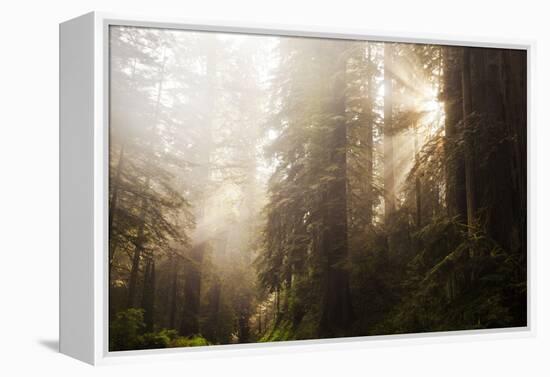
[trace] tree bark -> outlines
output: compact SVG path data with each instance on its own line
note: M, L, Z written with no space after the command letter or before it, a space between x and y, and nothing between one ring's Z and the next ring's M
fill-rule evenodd
M393 138L393 79L393 47L391 43L384 43L384 128L383 132L384 136L384 185L385 197L384 199L385 217L387 223L395 210L395 188Z
M366 165L365 169L366 181L366 221L368 225L372 225L373 220L374 202L374 152L373 129L375 125L374 122L374 112L373 108L376 95L376 90L373 79L375 74L375 67L372 61L372 50L370 42L367 42L367 100L365 105L366 123L364 127L365 131L365 137L364 137L366 152Z
M527 244L527 217L525 209L527 205L527 86L526 82L527 76L527 57L525 51L517 50L504 50L502 54L504 77L502 81L505 103L505 121L507 125L508 132L511 136L509 170L512 174L510 187L512 194L515 210L512 216L516 221L516 230L510 233L517 232L517 241L511 240L511 251L521 252L522 246Z
M467 218L466 193L465 185L464 156L463 151L457 150L458 127L463 118L462 97L463 96L461 78L462 66L458 48L452 47L447 47L443 50L445 55L444 76L445 123L446 183L446 200L447 214L452 217L457 217L458 221L465 222Z
M154 326L155 284L155 264L153 260L149 259L146 265L144 276L142 302L141 306L144 310L144 314L145 332L152 332Z
M262 310L260 306L259 310L258 319L258 335L261 336L262 332Z
M169 320L169 327L173 329L176 328L177 303L178 299L178 261L176 256L172 256L172 261L173 267L172 272L171 295L170 309Z
M320 335L325 336L342 336L348 334L353 317L349 284L348 255L347 185L347 129L345 113L346 107L346 80L345 82L347 62L345 58L346 44L340 41L335 43L334 49L337 53L336 61L330 65L330 76L333 80L330 86L330 108L334 127L329 141L330 157L330 163L336 167L333 180L327 184L326 194L325 230L323 236L323 249L326 258L324 295L320 325Z
M470 233L474 230L476 222L477 200L475 181L476 174L475 171L475 146L473 137L472 114L471 68L470 48L464 48L463 52L462 81L463 117L464 139L465 178L467 213L467 222Z
M192 336L200 334L200 325L199 321L200 317L201 281L202 275L202 264L204 255L205 243L201 243L194 246L190 251L184 265L184 274L185 278L184 285L184 295L183 308L180 329L180 335L185 336Z
M216 342L219 341L219 331L218 333L219 326L220 310L222 287L220 279L216 278L210 292L210 297L209 322L212 329L210 336L212 340Z
M183 309L180 330L180 334L186 336L196 335L200 333L200 326L199 321L201 306L201 291L202 263L208 240L201 240L192 247L184 261L184 290ZM206 52L205 56L206 60L206 83L204 95L204 125L200 148L200 155L198 163L201 167L201 171L198 178L199 184L202 190L208 185L210 174L210 157L212 146L212 139L211 130L213 121L212 110L212 102L214 98L215 91L217 67L216 44L216 36L212 35L209 43L205 46ZM198 204L197 225L205 218L204 210L205 200L205 195L202 191L198 196Z

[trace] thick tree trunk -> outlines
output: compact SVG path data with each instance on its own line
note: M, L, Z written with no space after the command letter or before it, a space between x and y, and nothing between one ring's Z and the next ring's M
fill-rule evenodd
M446 198L447 214L452 217L457 217L459 221L465 222L467 218L464 160L464 154L456 148L458 135L458 126L463 119L461 74L462 70L461 57L457 48L447 46L444 50L445 57L444 74L445 123L445 129L446 177Z
M509 148L510 152L509 164L511 173L509 189L513 198L513 223L509 233L510 251L518 256L518 264L521 266L515 274L515 281L527 283L527 155L527 52L519 50L508 50L503 52L504 77L503 82L505 97L505 119L511 138ZM515 318L514 326L527 326L527 300L526 293L523 293L523 297L512 310Z
M128 288L127 307L131 308L135 306L136 293L139 268L140 260L142 252L142 248L141 244L136 246L134 252L132 260L132 265L129 279Z
M221 293L222 287L219 278L216 278L212 288L211 288L209 301L210 301L209 317L209 321L211 329L210 338L216 342L220 340L218 338L219 336L218 330L220 325L219 320L220 319Z
M184 277L185 275L183 308L180 329L180 335L185 336L193 336L200 334L200 323L199 325L200 313L201 283L202 273L202 264L204 256L204 251L206 246L204 242L193 247L190 251L184 263Z
M506 249L511 251L514 237L514 225L519 214L515 209L520 207L516 200L518 195L513 188L513 176L517 173L511 164L513 156L512 142L505 142L498 145L488 159L487 166L492 176L487 178L486 192L481 198L483 202L491 203L488 213L489 219L488 230L493 239ZM515 136L507 126L506 117L507 109L511 106L507 102L502 86L503 76L503 66L502 55L500 51L486 51L487 72L486 84L487 98L486 118L488 125L498 129L498 137L511 139ZM485 198L493 198L492 203ZM502 203L509 203L505 207Z
M248 343L250 340L250 331L249 324L248 320L249 320L247 313L243 313L242 311L238 321L239 327L239 343Z
M345 91L346 87L345 74L346 70L345 47L344 42L334 42L339 44L333 48L338 52L336 62L331 64L330 77L334 77L330 86L331 96L331 111L334 127L329 144L330 152L330 163L337 168L334 174L334 179L328 184L325 205L326 209L325 218L325 230L323 236L323 250L326 257L324 294L319 333L323 336L342 336L348 334L353 318L349 284L348 255L347 185L346 179L347 165L347 130L345 112L346 108Z
M145 332L152 332L154 326L155 284L155 264L153 260L149 259L146 265L144 276L142 302L141 306L144 310L144 314Z
M512 176L510 188L513 192L512 196L515 210L512 216L516 221L516 228L511 233L511 251L520 252L523 246L527 244L527 218L525 208L527 208L527 86L527 52L519 50L506 50L501 52L502 56L504 76L502 82L505 104L505 122L512 141L509 146L510 154L509 170ZM513 239L513 233L517 233L517 240Z
M184 289L183 308L180 329L180 334L186 336L196 335L200 333L200 326L199 322L201 306L201 290L202 264L207 246L208 240L199 241L189 250L188 255L184 262ZM216 45L216 36L212 35L208 45L205 46L206 52L206 83L204 95L204 116L203 133L200 142L200 156L198 161L201 170L198 179L199 184L202 190L208 185L210 177L210 156L213 142L211 133L213 120L212 109L212 103L215 91L217 66ZM200 226L205 217L204 209L205 201L205 193L202 191L197 199L199 211L196 215L197 223Z

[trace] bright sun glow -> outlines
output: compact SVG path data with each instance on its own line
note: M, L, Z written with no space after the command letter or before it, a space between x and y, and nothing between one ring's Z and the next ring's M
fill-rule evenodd
M435 99L432 98L425 102L423 107L424 109L424 111L432 113L433 112L437 112L441 111L441 103Z

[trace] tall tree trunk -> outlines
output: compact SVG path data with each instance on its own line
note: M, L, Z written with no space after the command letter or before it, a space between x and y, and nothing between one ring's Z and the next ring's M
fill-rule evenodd
M384 43L384 128L383 132L384 136L384 186L385 196L384 200L385 206L385 217L387 223L395 210L395 188L393 138L393 60L393 47L391 43Z
M147 262L144 277L143 289L142 302L141 306L144 310L144 314L145 332L152 332L154 327L155 283L155 265L154 261L150 258Z
M464 145L465 177L468 234L472 237L475 231L476 225L477 198L476 185L475 156L475 147L473 135L474 129L472 122L473 111L472 104L471 65L472 61L470 48L467 47L463 49L462 64L462 87ZM478 266L472 264L467 267L467 284L471 285L477 280ZM469 258L475 257L477 253L476 247L469 247ZM482 89L479 87L480 83L476 81L476 97L481 96Z
M169 321L169 328L173 329L176 328L177 303L178 299L178 256L172 256L172 271L171 294L170 308Z
M114 228L113 227L115 214L117 210L118 199L118 195L120 187L120 183L124 160L124 145L121 145L120 152L116 170L115 176L111 183L111 197L109 203L109 221L108 230L110 235L109 242L109 282L111 282L111 273L113 265L116 252L116 245L113 241L113 237L112 233Z
M125 147L124 142L122 142L118 161L115 176L113 180L109 182L110 186L109 188L110 192L109 209L109 222L108 226L109 238L109 268L108 273L110 284L112 281L112 276L111 274L117 247L116 243L113 240L113 226L118 204L118 199L121 181L123 166L125 160L124 155L124 151ZM134 59L132 63L132 68L129 83L132 87L135 83L135 77L137 61L139 59ZM109 310L111 313L111 304Z
M445 168L446 176L446 202L447 212L449 216L458 218L458 220L463 222L467 220L466 192L465 185L464 155L462 151L457 151L458 126L463 119L462 92L461 74L462 70L461 56L459 55L460 49L453 47L445 47L443 51L445 56L444 75L445 124L445 142L446 164Z
M149 204L147 199L144 197L141 204L140 223L138 227L138 234L132 262L130 277L128 287L128 298L127 303L128 307L132 307L135 305L137 284L139 269L141 255L143 251L144 235L144 231L146 223L145 219ZM163 86L165 75L165 68L167 60L166 51L166 47L164 47L162 51L162 63L159 72L159 78L157 84L157 92L155 104L153 111L153 116L150 130L150 136L152 139L155 135L154 131L157 127L157 123L159 118ZM150 177L146 175L145 184L144 195L146 195L149 189Z
M127 307L134 307L136 299L138 275L141 258L144 247L145 237L146 214L148 210L149 203L146 197L144 196L141 203L141 208L139 216L139 221L138 229L132 261L131 269L128 286L128 290ZM145 184L144 195L147 193L149 186L149 179L147 176Z
M220 310L221 302L221 282L219 278L215 276L213 284L209 292L209 304L208 313L209 333L205 332L205 336L210 339L214 342L219 342Z
M202 264L206 245L204 242L196 245L190 250L184 264L184 295L183 308L180 329L180 335L185 336L193 336L200 334L200 323L199 325L200 313L201 283L202 277Z
M181 335L188 336L196 335L200 333L199 323L201 304L200 298L201 293L202 264L208 240L201 240L192 247L184 261L184 288L183 309L180 330ZM204 94L204 122L203 133L200 143L201 145L199 161L198 162L201 167L201 172L198 180L202 190L208 185L210 174L210 157L212 146L212 125L213 119L212 110L215 92L217 66L216 45L216 35L211 35L209 43L205 46L206 52L206 74L207 81ZM197 222L200 226L205 217L204 206L206 202L205 193L201 192L197 201L199 203L198 207Z
M347 185L347 129L345 113L346 107L346 75L347 61L345 57L347 44L341 41L334 42L333 51L337 52L336 61L330 65L329 74L331 78L330 93L331 100L329 105L334 127L329 143L330 157L330 164L336 167L333 180L327 184L325 207L325 229L323 236L323 249L326 258L325 283L321 318L319 331L322 336L340 336L348 334L353 318L349 284L348 255Z
M259 310L258 319L258 335L261 336L262 332L262 309L260 306Z
M510 153L508 170L511 174L508 187L512 198L512 227L509 231L510 239L509 249L511 253L518 256L518 265L520 266L513 279L521 284L527 284L527 181L527 100L528 96L527 89L527 52L519 50L508 50L502 52L503 56L504 75L503 82L505 101L505 122L508 126L508 132L511 136L509 148ZM514 326L527 326L527 296L524 290L518 303L511 311L515 317Z
M421 178L417 172L415 179L415 190L416 212L416 225L419 230L422 226L422 185ZM413 124L414 134L414 159L418 164L419 154L419 150L418 133L417 124Z
M366 123L364 126L365 132L364 140L366 149L366 155L365 168L367 201L366 206L366 221L368 225L372 225L373 220L374 202L374 149L373 130L375 126L374 103L376 96L376 90L374 80L375 70L375 66L372 61L372 50L371 43L367 41L367 91L368 89L366 105L365 103Z
M280 310L280 289L278 285L277 286L275 290L275 317L276 319L279 318Z
M241 315L240 313L238 322L239 328L239 343L247 343L251 340L250 339L249 317L246 311L241 310Z
M474 229L476 220L477 202L475 180L476 175L475 168L475 147L473 135L472 116L472 102L471 79L471 69L470 48L464 48L463 52L462 81L463 116L464 136L465 181L466 191L467 217L467 223L471 233Z
M502 83L505 101L505 121L508 128L508 132L511 136L509 171L511 172L511 187L515 211L513 217L516 221L516 229L510 233L517 233L517 242L511 241L511 251L521 252L527 243L527 218L525 209L527 208L527 95L527 52L519 50L504 50L502 54L504 76Z

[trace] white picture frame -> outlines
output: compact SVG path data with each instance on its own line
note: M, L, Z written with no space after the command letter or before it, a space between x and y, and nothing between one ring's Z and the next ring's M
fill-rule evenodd
M377 31L317 28L309 26L239 24L230 22L203 22L165 18L155 18L93 12L60 24L60 352L91 364L108 364L122 362L221 356L248 354L288 353L302 350L345 349L356 347L377 347L396 344L419 344L429 342L450 342L535 336L534 300L536 287L533 267L535 255L532 245L532 222L534 218L533 189L530 184L534 161L534 132L531 99L533 91L532 79L535 45L533 41L507 39L465 38L451 36ZM110 25L116 25L289 36L318 37L349 39L523 49L527 51L528 78L528 264L528 323L527 327L490 330L474 330L403 335L392 335L255 344L211 346L207 347L115 352L108 352L108 283L106 271L108 252L108 194L108 30Z

